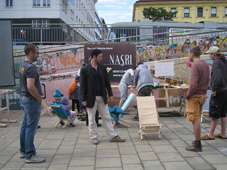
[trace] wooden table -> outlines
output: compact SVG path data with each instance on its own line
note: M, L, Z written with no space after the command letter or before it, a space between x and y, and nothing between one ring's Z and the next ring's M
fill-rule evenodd
M0 90L0 122L0 127L7 127L7 125L5 124L1 124L2 123L15 123L18 121L14 120L10 120L10 116L9 101L9 93L13 92L14 91L16 90L8 89L6 89L2 90L4 89ZM2 107L2 94L5 94L6 96L6 107ZM2 119L2 112L3 110L7 110L7 119Z

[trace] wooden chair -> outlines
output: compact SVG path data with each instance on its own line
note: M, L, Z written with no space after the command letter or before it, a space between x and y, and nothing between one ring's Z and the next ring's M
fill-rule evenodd
M57 115L59 119L55 126L56 127L62 122L64 123L63 128L66 128L67 124L68 126L69 124L71 120L71 119L68 115L67 113L60 104L50 104L50 106L54 111L56 115Z
M141 139L143 139L143 135L152 134L158 134L159 136L159 138L161 138L160 134L160 130L161 126L158 122L158 114L157 110L154 96L145 96L143 97L137 97L137 104L139 115L139 117L140 129L138 133L141 135Z

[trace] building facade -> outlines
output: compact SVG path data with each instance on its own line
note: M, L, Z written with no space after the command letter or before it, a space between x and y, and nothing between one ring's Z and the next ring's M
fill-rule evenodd
M11 20L13 27L13 42L20 42L39 42L49 44L56 43L75 42L90 41L94 41L102 39L101 34L97 35L96 31L93 27L97 24L101 23L96 21L99 17L95 9L95 5L97 2L97 0L2 0L0 3L0 20Z
M133 17L133 21L137 21L146 18L143 16L143 12L144 8L154 7L155 8L163 8L167 10L167 11L171 11L173 12L177 11L177 14L173 17L173 21L178 22L189 22L194 23L206 21L221 22L227 22L227 0L140 0L135 3L134 2Z

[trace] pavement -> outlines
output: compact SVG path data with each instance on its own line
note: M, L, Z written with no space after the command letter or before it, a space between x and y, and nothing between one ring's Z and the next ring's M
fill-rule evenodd
M19 158L19 135L21 123L23 118L23 114L21 110L11 111L11 119L17 120L17 123L12 123L8 124L7 128L0 128L0 169L3 170L53 170L139 170L188 170L196 169L201 170L227 170L227 140L217 138L210 141L202 141L203 152L191 152L185 150L185 146L190 145L194 138L192 124L186 121L186 117L159 117L159 123L162 124L160 140L157 135L146 135L142 141L138 133L139 127L139 122L132 120L136 113L136 109L130 109L128 114L123 117L131 126L131 128L127 128L118 124L115 128L119 136L126 139L126 143L110 143L107 138L104 127L98 128L99 132L99 138L100 144L94 145L90 142L88 130L85 121L75 120L76 127L68 127L64 129L60 127L55 128L54 126L58 119L56 116L52 117L46 114L41 117L40 122L41 128L37 130L35 138L35 144L38 154L46 158L46 162L38 164L26 164L24 160ZM210 125L210 120L206 117L201 125L202 136L208 132ZM216 133L220 132L220 123L217 128ZM7 115L3 112L3 117Z

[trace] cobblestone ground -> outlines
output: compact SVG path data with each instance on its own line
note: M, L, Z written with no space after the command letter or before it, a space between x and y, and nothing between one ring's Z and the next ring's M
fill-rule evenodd
M52 117L47 114L41 117L40 122L41 128L36 131L35 142L38 154L46 158L46 162L39 164L26 164L23 159L19 159L19 135L22 118L22 111L11 111L11 119L17 120L17 123L7 124L8 128L0 128L0 169L5 170L13 169L36 170L113 170L156 170L160 169L175 170L185 170L196 169L211 170L215 169L222 170L227 170L227 140L217 138L211 141L202 141L203 151L198 153L186 151L185 146L189 145L194 139L191 123L186 121L186 117L159 117L159 123L162 124L160 140L157 135L146 135L143 141L138 133L139 127L139 122L132 120L137 111L131 108L128 114L123 117L131 126L131 129L118 124L115 128L119 135L127 140L125 143L110 143L107 138L104 127L98 128L99 132L99 139L100 143L97 145L92 145L89 138L88 129L85 122L77 120L75 121L76 127L68 127L64 129L60 127L55 128L54 126L58 119L56 116ZM202 135L208 132L210 125L209 119L207 118L201 123L202 131ZM220 132L220 123L217 128L216 133ZM3 112L3 117L6 117L5 112Z

